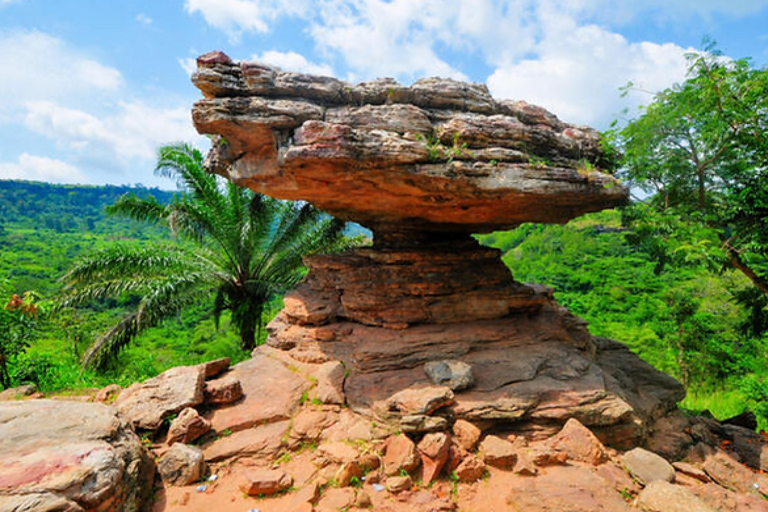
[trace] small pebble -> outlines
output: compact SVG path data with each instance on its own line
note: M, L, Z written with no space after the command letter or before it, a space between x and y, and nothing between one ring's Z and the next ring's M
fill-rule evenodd
M381 484L372 484L372 487L374 491L380 492L385 490L385 486Z
M199 492L204 492L207 490L208 486L205 484L201 484L196 487L196 491Z

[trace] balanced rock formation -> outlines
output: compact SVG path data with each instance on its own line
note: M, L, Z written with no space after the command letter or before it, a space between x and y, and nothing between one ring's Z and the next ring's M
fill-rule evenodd
M373 230L373 245L338 255L317 255L306 258L309 274L299 287L285 297L285 308L269 326L268 345L282 357L303 365L344 364L343 398L352 409L405 432L444 430L461 418L483 428L510 427L532 439L556 433L569 418L576 418L613 446L632 447L643 441L654 421L672 410L685 393L679 383L646 365L619 343L591 337L584 322L557 305L549 288L516 282L495 249L480 246L470 234L512 228L524 222L562 223L582 214L623 204L629 191L601 169L608 165L596 130L564 123L542 108L522 102L496 101L484 86L431 78L406 87L388 79L352 85L335 79L285 72L258 63L235 63L219 51L198 58L198 69L191 79L205 96L193 106L193 119L198 132L213 135L214 144L206 162L211 171L276 198L305 200L340 218L357 222ZM448 362L467 376L465 385L435 377L435 367L448 368Z

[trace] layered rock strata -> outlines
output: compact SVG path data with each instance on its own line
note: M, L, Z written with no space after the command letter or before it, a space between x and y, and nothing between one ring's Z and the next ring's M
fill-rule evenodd
M584 322L557 305L549 288L515 282L496 250L480 246L469 234L512 228L524 222L565 222L579 215L622 204L628 191L601 168L608 164L597 131L564 123L543 109L526 103L494 100L484 86L440 79L423 79L407 87L388 79L353 85L331 78L284 72L258 63L235 63L218 51L200 57L193 81L206 97L195 104L192 117L199 132L214 136L207 162L209 169L251 189L279 198L305 200L339 217L359 223L373 230L373 245L339 255L307 257L308 277L285 298L285 308L270 325L268 342L276 357L307 365L344 364L343 399L354 409L407 432L446 430L456 419L469 420L483 429L512 428L533 438L550 434L575 417L613 445L632 446L643 440L653 422L673 408L684 395L681 385L646 365L618 342L592 338ZM459 368L463 375L435 378L434 366L449 372Z

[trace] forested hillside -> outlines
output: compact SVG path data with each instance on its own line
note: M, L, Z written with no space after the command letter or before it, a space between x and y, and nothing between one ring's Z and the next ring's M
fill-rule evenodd
M648 250L633 242L633 232L622 225L622 213L613 210L581 217L566 225L524 225L512 231L480 236L482 243L498 247L517 280L551 285L559 302L587 320L593 334L623 341L648 362L686 382L690 397L684 405L694 408L709 408L721 416L740 412L747 406L759 412L765 391L766 361L765 309L743 298L750 293L750 282L737 272L691 265L661 268ZM127 191L142 197L152 195L163 203L173 196L169 192L131 187L88 187L0 181L0 270L5 298L31 290L40 295L37 301L43 313L28 337L34 341L12 364L14 383L34 379L44 390L101 385L114 380L123 384L152 375L172 366L224 355L237 359L245 357L225 315L218 330L209 311L210 305L205 301L141 335L106 372L80 371L79 360L95 335L105 330L134 299L129 295L95 308L50 312L51 301L61 289L60 279L76 258L96 249L117 244L144 245L176 243L165 228L107 216L103 209Z

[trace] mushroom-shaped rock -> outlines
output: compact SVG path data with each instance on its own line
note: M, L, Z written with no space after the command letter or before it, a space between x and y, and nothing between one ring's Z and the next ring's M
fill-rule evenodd
M198 132L214 136L214 146L207 163L216 172L252 189L283 199L305 200L332 214L378 230L487 232L512 228L524 222L565 222L576 216L624 203L628 190L603 170L608 164L595 129L564 123L543 109L523 102L496 101L484 85L433 78L419 80L409 88L387 79L355 86L332 78L286 72L258 63L234 62L218 51L200 57L192 81L206 96L193 107L193 120Z

